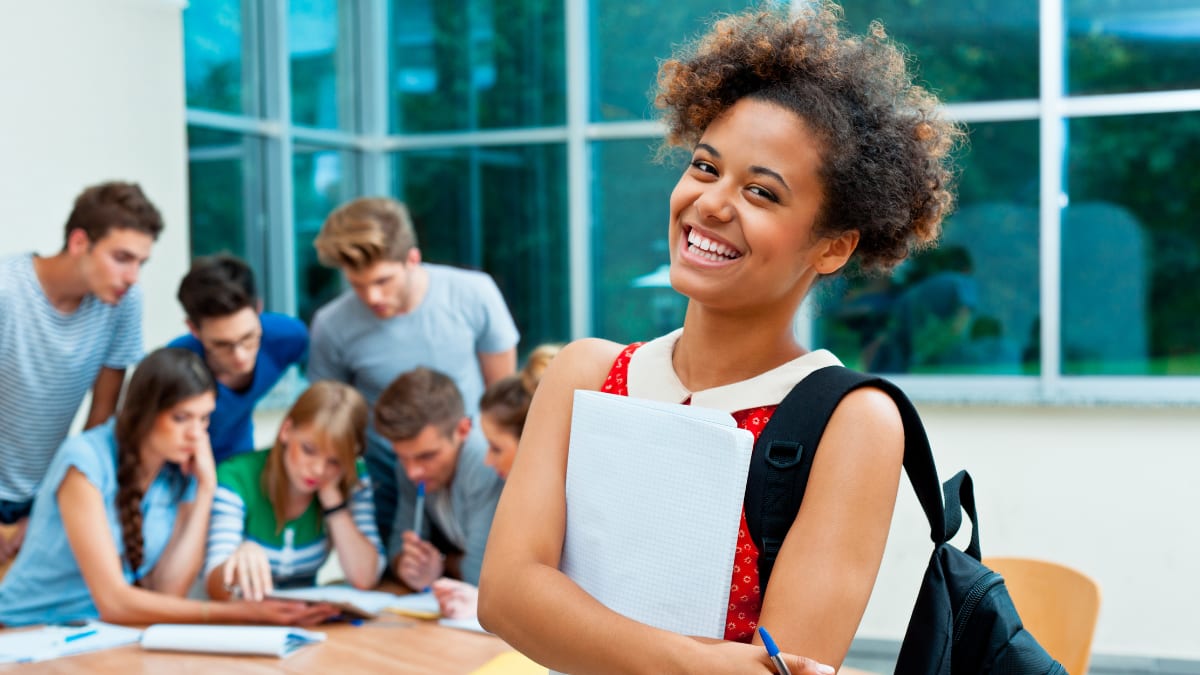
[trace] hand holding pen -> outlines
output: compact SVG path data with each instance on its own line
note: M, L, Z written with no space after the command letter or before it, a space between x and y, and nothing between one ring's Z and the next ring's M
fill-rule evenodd
M837 671L832 667L806 658L782 654L771 636L764 627L759 626L758 631L773 667L777 675L803 675L807 673L817 673L821 675L832 675ZM790 661L793 665L789 666Z

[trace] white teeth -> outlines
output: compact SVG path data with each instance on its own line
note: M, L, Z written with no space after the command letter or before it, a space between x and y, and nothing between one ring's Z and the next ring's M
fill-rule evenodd
M690 250L700 256L713 261L732 259L740 257L740 253L724 244L711 240L699 234L694 230L690 230L687 238Z

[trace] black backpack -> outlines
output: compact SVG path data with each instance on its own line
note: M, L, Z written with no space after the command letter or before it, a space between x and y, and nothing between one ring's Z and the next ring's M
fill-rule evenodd
M1025 629L1000 576L980 563L979 530L970 476L963 470L945 483L945 508L929 442L917 412L905 394L890 381L837 366L818 369L796 385L776 410L754 446L744 504L749 533L759 548L760 585L764 593L779 549L799 510L817 445L828 421L840 400L851 391L868 385L892 396L901 414L906 437L903 465L930 525L930 536L935 546L897 660L895 674L975 675L981 673L1024 675L1058 675L1066 672ZM970 544L964 552L948 543L960 527L964 509L973 524Z

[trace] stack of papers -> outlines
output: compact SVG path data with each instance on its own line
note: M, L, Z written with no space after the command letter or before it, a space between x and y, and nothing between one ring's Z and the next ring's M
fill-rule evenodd
M269 597L275 599L300 600L315 603L327 603L337 606L344 614L355 618L374 619L380 612L392 607L403 605L405 596L381 591L365 591L342 585L330 585L274 591ZM433 607L436 613L436 600Z
M51 626L25 631L7 631L0 635L0 663L27 663L121 646L136 643L142 635L140 630L96 621L92 621L81 627Z
M326 634L292 627L224 625L157 624L147 628L142 636L141 644L144 649L150 650L286 657L303 646L324 641Z

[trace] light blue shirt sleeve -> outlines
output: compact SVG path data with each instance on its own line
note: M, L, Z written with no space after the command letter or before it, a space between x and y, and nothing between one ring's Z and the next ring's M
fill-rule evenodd
M476 338L476 352L481 353L495 353L504 352L515 347L519 340L519 332L499 288L491 277L485 275L479 286L479 299L482 310L482 324Z
M144 352L142 327L143 307L143 297L141 285L133 285L117 305L117 317L108 352L103 361L105 367L116 369L125 369L140 360Z
M349 384L353 384L350 380L350 372L345 361L341 356L339 348L334 337L337 332L337 326L329 325L329 316L319 310L313 318L308 353L308 359L306 376L311 383L325 379L333 380Z

